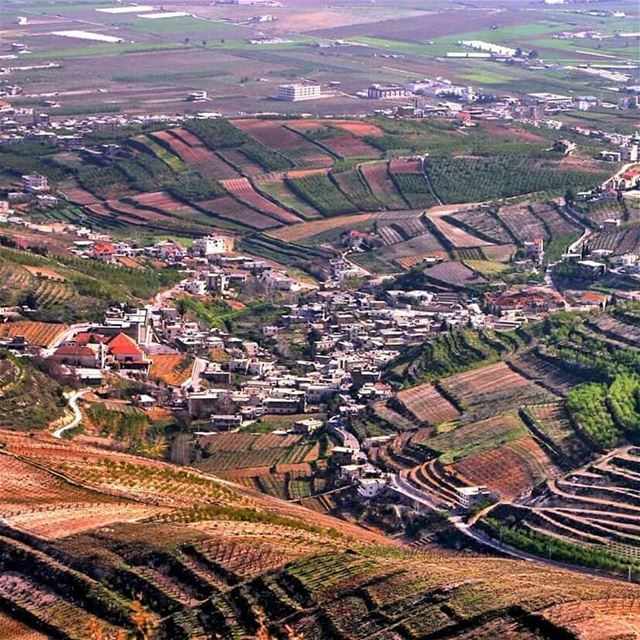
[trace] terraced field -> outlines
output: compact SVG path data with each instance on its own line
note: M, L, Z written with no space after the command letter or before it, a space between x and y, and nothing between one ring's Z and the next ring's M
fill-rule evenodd
M383 537L345 522L340 523L322 513L254 493L191 470L48 438L33 438L2 432L0 463L12 465L11 507L0 501L0 516L26 508L32 512L57 503L57 490L73 500L79 513L85 495L110 513L116 503L139 511L135 522L97 521L98 527L91 529L91 510L72 536L58 537L52 529L45 539L5 522L0 535L0 618L5 638L67 637L79 640L120 630L130 632L142 621L156 638L179 640L219 637L230 640L257 636L261 617L273 633L283 634L286 623L308 638L367 639L375 635L419 640L429 634L468 638L500 637L539 640L554 635L588 628L594 616L580 613L581 607L597 609L609 623L638 621L633 605L623 599L640 597L640 590L633 586L507 560L461 556L450 562L445 556L405 551ZM48 507L61 532L67 525ZM141 521L143 507L157 512ZM544 636L538 632L541 619L547 626ZM571 614L567 620L562 614L572 602Z
M432 383L422 385L401 391L397 394L397 398L411 414L413 414L420 423L434 426L441 423L454 420L460 416L460 412L442 395Z
M449 398L454 398L459 407L463 407L467 413L476 416L493 415L528 402L536 402L553 398L547 390L512 370L503 361L495 364L479 368L441 380L439 384Z
M385 207L392 209L401 209L407 206L408 204L396 187L389 173L387 161L367 162L359 166L359 170L372 192L380 202L384 203Z
M176 154L188 165L192 167L203 176L218 179L218 180L238 177L238 172L230 165L206 147L200 139L189 131L183 128L176 128L154 133L152 137Z
M513 237L509 231L503 226L495 215L488 208L478 208L460 211L444 217L444 221L454 224L469 232L479 238L487 240L489 243L506 244L513 242Z
M530 241L540 238L547 240L551 237L548 229L543 222L531 209L527 204L515 204L501 207L497 212L497 216L503 225L509 230L510 234L521 242Z
M510 509L516 529L575 545L588 551L609 555L622 563L626 560L632 563L637 561L640 544L640 493L640 450L634 447L627 447L588 464L559 478L547 482L543 491L539 491Z
M276 223L293 224L302 220L299 217L289 211L286 210L260 195L253 187L247 178L236 178L223 181L224 187L232 196L252 209L256 210L260 213L273 218Z

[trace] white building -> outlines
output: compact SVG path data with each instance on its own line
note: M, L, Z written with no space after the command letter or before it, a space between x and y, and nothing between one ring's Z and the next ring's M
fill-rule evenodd
M294 83L292 84L285 84L278 87L277 99L280 100L293 102L300 101L318 99L322 97L320 85L315 85Z
M360 497L368 499L378 496L384 489L386 485L386 480L379 478L361 478L358 482L357 492Z
M37 174L22 175L22 181L24 190L30 193L41 193L50 189L47 177Z
M196 239L193 243L192 248L193 252L203 256L227 254L233 252L234 246L234 240L231 236L217 235L212 235Z

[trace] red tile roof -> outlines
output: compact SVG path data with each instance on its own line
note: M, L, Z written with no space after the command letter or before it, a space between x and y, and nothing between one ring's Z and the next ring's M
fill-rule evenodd
M110 243L103 242L101 243L96 243L93 248L93 252L100 254L111 254L115 253L115 247Z
M108 341L108 346L111 354L125 356L133 355L143 360L143 353L134 339L123 333L119 333Z

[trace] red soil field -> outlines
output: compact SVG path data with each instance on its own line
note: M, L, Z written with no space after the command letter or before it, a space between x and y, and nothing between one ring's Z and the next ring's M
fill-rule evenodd
M376 125L364 122L348 121L332 121L331 125L347 131L356 137L375 136L380 136L384 135L384 131Z
M198 213L192 207L174 198L163 190L156 192L151 192L137 195L131 199L145 207L152 207L163 211L179 213Z
M381 153L369 144L357 138L349 136L335 136L337 137L323 139L320 144L328 149L333 153L341 157L378 157Z
M539 445L531 437L526 437L501 446L491 450L471 455L459 462L454 463L452 467L461 479L472 485L485 485L500 495L501 499L514 499L556 472L555 468Z
M288 128L285 123L271 120L253 120L248 119L234 121L234 125L241 129L256 139L268 148L278 150L286 155L290 151L291 158L296 164L311 167L329 167L333 165L333 160L329 155L324 153L315 145L296 132Z
M256 192L247 178L235 178L223 181L223 186L236 198L247 205L271 217L280 222L288 224L294 224L301 221L301 218L277 205Z
M392 158L389 163L389 170L393 173L420 173L422 169L421 161L409 158Z
M472 247L487 246L491 244L453 225L442 219L446 215L456 212L469 207L469 205L455 205L451 206L440 206L431 208L426 212L429 218L438 229L449 241L455 248L467 248Z
M70 201L76 204L85 205L98 202L100 200L95 195L79 187L72 187L62 191L63 195Z
M286 126L298 131L305 132L329 128L337 128L346 131L356 137L377 136L384 135L384 131L376 125L365 122L347 120L325 119L302 119L300 120L290 120L286 121Z
M513 371L503 362L497 363L455 375L446 379L447 388L457 396L471 395L475 397L492 392L528 386L530 382L523 376Z
M398 399L418 420L431 426L457 419L460 415L459 411L444 397L440 393L433 384L429 383L401 391L397 395Z
M24 336L30 344L44 348L48 348L55 340L58 337L68 329L67 325L61 324L27 321L18 321L0 325L0 338L8 338L16 336Z
M2 640L47 640L48 636L35 631L24 625L20 622L9 617L3 613L0 613L0 628L2 631Z
M284 126L282 122L273 120L258 120L245 119L232 122L237 127L258 140L268 148L281 150L292 149L296 150L308 147L315 152L319 151L313 145L302 136L288 128Z
M366 163L360 165L359 170L371 189L374 195L391 207L400 209L406 208L407 204L401 195L398 191L389 175L386 161Z
M196 168L202 176L219 179L238 177L238 172L204 145L199 139L189 132L180 128L153 133L152 136L162 141L187 164ZM185 139L184 134L188 134Z
M245 226L258 230L262 230L277 226L279 224L274 219L250 209L230 196L225 196L205 201L200 202L199 206L220 217Z
M252 161L235 149L221 149L216 153L222 158L231 165L238 168L242 174L250 177L260 175L264 173L264 169L258 164Z

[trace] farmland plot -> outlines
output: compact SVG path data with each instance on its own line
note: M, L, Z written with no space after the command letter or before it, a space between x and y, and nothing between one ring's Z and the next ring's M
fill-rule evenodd
M425 269L423 273L427 279L439 282L453 287L462 288L469 286L483 285L487 283L486 279L466 266L461 262L450 261L441 263Z
M524 437L493 449L471 455L451 466L459 478L474 486L484 485L497 493L502 500L510 500L526 494L534 487L546 479L558 474L558 471L537 442L532 437Z
M315 145L296 132L286 127L286 123L270 120L258 120L244 119L233 122L237 127L257 140L268 149L273 149L283 154L299 167L308 168L332 167L333 160L328 154L324 153Z
M425 178L421 173L416 173L408 171L393 172L390 167L390 175L396 187L400 192L411 208L424 208L436 205L437 201L430 190Z
M341 158L371 158L379 157L380 152L376 149L362 140L348 135L343 135L328 138L324 138L316 143L329 150L333 154Z
M5 338L10 338L23 335L29 344L44 348L50 348L61 335L68 329L67 325L62 324L38 322L26 321L17 321L0 325L0 337Z
M243 175L250 177L260 175L264 173L264 168L258 163L253 161L241 153L236 149L228 148L217 150L217 155Z
M258 230L262 230L274 227L280 225L277 221L271 217L265 215L249 208L230 196L223 196L209 200L200 202L199 201L198 206L210 212L214 215L239 225Z
M620 228L608 231L604 231L591 238L589 243L591 250L600 249L612 250L613 255L622 255L628 253L640 253L640 224L634 224L624 228Z
M290 226L287 226L277 230L269 232L269 235L280 240L288 242L297 242L308 240L325 232L343 228L347 229L353 226L369 222L374 219L374 215L370 213L340 216L330 219L316 220Z
M256 178L254 184L255 188L260 192L266 195L280 203L285 207L292 210L305 220L309 220L316 219L321 217L320 213L312 206L300 198L288 187L283 178L273 175L269 177Z
M336 186L327 175L317 174L295 179L287 178L286 183L297 195L308 202L323 214L328 217L341 215L356 212L358 209Z
M553 403L537 404L526 407L526 413L535 428L545 436L566 460L571 467L577 467L586 462L591 455L591 451L577 434L570 421L569 416L562 402L551 402Z
M457 207L440 206L431 208L427 212L427 216L439 232L452 247L457 248L468 248L487 246L491 244L486 240L478 237L446 221L445 217L465 209L463 206Z
M502 444L530 436L525 426L515 413L507 413L482 420L462 424L428 439L426 443L430 448L442 454L440 460L447 464L477 453L491 450Z
M503 244L512 243L513 238L490 211L485 208L463 210L444 217L444 221L453 223L468 231L476 237L483 238L492 243Z
M389 174L387 161L380 161L361 164L358 168L361 174L369 186L372 192L379 201L383 203L386 208L393 209L403 209L408 205L396 187Z
M504 362L502 362L482 367L441 380L439 384L470 414L481 416L482 414L493 415L520 405L528 401L533 402L547 401L553 398L545 389L531 382L521 375L513 371Z
M354 169L352 170L331 174L331 178L350 201L356 205L359 210L368 211L376 211L384 208L384 205L375 197L361 177L358 171Z
M188 165L195 168L202 176L218 179L226 179L238 176L238 172L232 167L204 145L197 137L185 129L178 128L157 132L151 135L162 144L168 147Z
M577 226L562 215L559 210L559 205L553 202L544 202L542 203L533 203L529 205L530 209L535 216L542 220L552 236L568 236L572 234L578 234L582 233L582 229Z
M432 383L422 385L398 392L397 398L420 422L434 426L441 423L457 419L460 415L459 411L435 388Z
M515 204L501 207L497 212L497 216L501 221L520 242L531 241L540 238L547 240L550 238L550 234L542 220L538 218L526 204Z
M223 185L227 191L237 199L255 210L268 216L281 223L293 224L302 220L294 214L273 203L259 194L255 190L247 178L236 178L223 181Z

